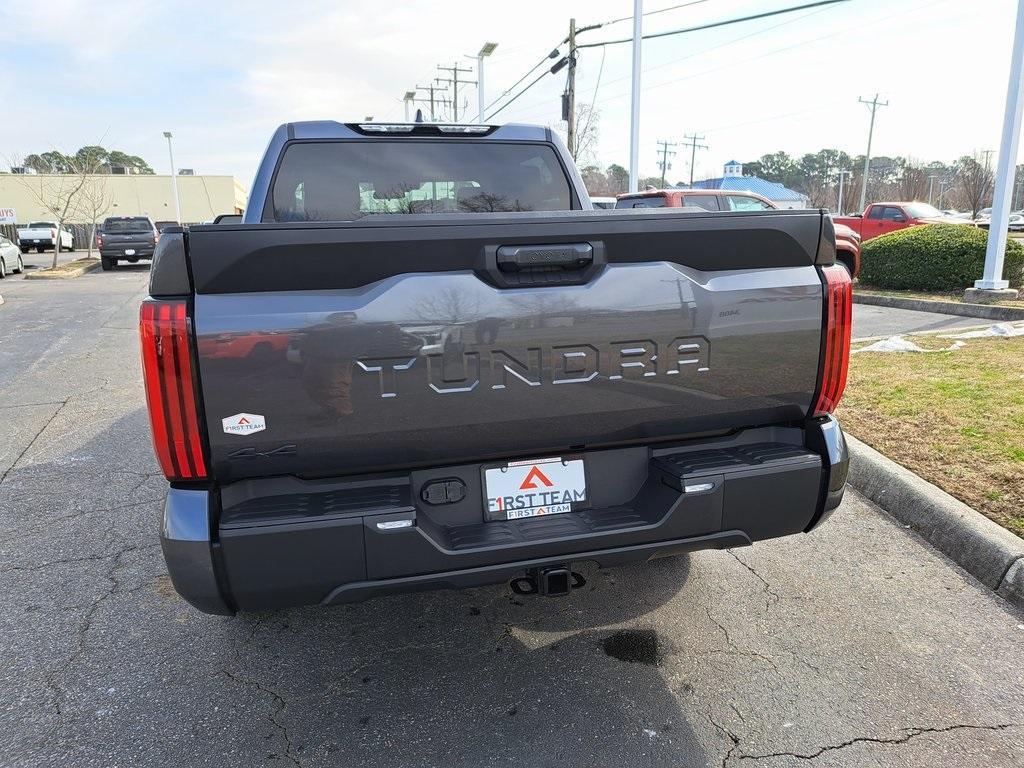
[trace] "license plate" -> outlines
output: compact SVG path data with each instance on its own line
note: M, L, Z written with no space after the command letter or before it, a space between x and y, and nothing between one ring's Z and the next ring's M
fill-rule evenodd
M34 240L32 240L33 243L37 244L41 241L37 239Z
M125 249L124 253L125 253L126 256L130 256L135 255L136 251L133 249Z
M587 507L586 483L583 458L550 457L534 460L510 462L499 466L484 468L484 482L488 520L510 520L565 513Z

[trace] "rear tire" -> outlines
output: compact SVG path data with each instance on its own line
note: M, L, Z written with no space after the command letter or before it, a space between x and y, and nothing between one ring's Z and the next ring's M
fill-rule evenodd
M36 252L40 254L44 253L46 249L45 248L44 246L37 246L36 248Z
M4 279L6 276L6 268L4 260L0 257L0 279Z
M105 256L101 256L101 267L103 271L110 271L115 268L117 262Z
M22 257L19 255L16 262L16 266L13 270L13 274L21 274L24 269L24 265Z

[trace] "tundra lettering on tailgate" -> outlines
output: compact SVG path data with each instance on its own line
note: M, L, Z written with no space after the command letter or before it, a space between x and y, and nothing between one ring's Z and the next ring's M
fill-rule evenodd
M453 345L452 349L415 356L379 357L356 359L357 370L378 376L381 398L396 398L405 387L416 386L411 381L417 370L426 369L426 386L440 394L464 393L481 388L500 391L512 386L535 386L583 383L602 378L612 381L659 377L668 382L680 382L709 371L710 343L700 335L659 341L644 339L598 344L563 344L551 346L532 346L518 349L484 348L460 349L461 345Z

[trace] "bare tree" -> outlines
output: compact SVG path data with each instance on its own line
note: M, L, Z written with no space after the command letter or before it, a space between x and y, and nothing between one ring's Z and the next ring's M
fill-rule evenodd
M576 105L576 125L578 126L576 138L576 150L575 159L580 166L595 162L595 151L599 136L600 118L600 111L591 104L581 104Z
M907 201L918 201L927 199L929 184L928 175L922 167L917 165L910 165L909 161L904 167L902 175L898 183L899 193L899 199Z
M31 196L37 205L53 217L57 225L52 270L57 267L60 249L61 235L66 229L65 225L71 220L81 215L81 193L89 174L80 169L74 157L66 157L69 172L50 174L18 174L14 176Z
M95 240L97 221L108 213L113 204L113 195L107 182L109 175L93 173L88 175L86 182L80 192L80 204L79 209L89 223L88 238L88 258L92 258Z
M955 185L957 206L972 212L972 216L976 218L979 211L990 197L993 185L993 175L989 166L979 160L977 152L972 156L965 156L956 162L956 178Z

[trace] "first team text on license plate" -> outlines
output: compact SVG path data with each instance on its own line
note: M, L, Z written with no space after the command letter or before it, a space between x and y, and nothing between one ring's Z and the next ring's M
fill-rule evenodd
M511 462L503 465L485 468L484 481L488 520L509 520L569 512L587 506L586 485L583 458L552 457L534 460Z

